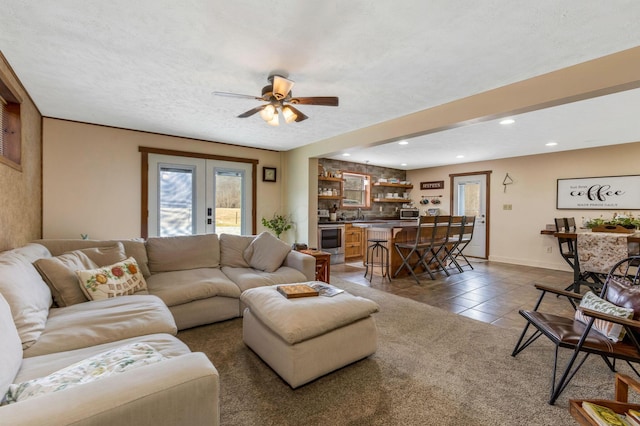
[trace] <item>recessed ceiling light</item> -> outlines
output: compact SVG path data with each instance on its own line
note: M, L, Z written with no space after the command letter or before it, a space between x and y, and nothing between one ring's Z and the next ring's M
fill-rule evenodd
M554 146L558 145L558 143L554 141L551 141L545 144L547 146Z
M501 125L509 125L514 123L515 121L516 120L512 119L508 118L510 119L505 119L501 121L500 122Z
M401 163L401 166L407 166L407 163Z
M350 156L350 153L343 153L342 156L346 157Z
M464 158L464 155L458 155L455 157L459 159Z
M408 145L408 141L401 141L397 143L400 145Z

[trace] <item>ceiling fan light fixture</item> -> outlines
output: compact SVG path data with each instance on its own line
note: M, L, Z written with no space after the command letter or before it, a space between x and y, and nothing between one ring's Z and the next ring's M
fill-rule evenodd
M279 126L279 115L276 111L271 120L268 120L267 123L268 124L272 126Z
M294 121L298 118L298 116L290 107L286 106L282 109L282 113L286 123L290 123Z
M273 88L273 96L278 100L285 99L291 90L295 83L294 82L283 77L278 75L272 76L273 82L272 84Z
M260 115L262 119L268 122L271 121L276 113L276 111L275 107L271 104L270 104L260 111Z

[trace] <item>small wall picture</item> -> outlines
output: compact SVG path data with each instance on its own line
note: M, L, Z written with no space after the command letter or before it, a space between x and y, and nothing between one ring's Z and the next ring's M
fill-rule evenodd
M261 179L265 182L276 182L276 168L267 167L263 167L263 179Z

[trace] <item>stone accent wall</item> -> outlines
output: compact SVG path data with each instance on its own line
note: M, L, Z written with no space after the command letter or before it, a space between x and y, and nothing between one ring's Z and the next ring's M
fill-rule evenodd
M395 178L402 181L406 180L406 171L402 170L337 160L322 158L317 161L323 168L328 171L354 172L358 173L369 174L372 182L377 182L379 178ZM388 218L398 218L398 210L403 205L400 203L381 203L371 202L371 209L361 209L367 219ZM330 209L336 202L331 200L318 200L318 209ZM338 208L338 218L343 213L348 218L352 218L357 212L352 209L342 209ZM381 188L372 188L372 196L375 197L377 193L388 192Z

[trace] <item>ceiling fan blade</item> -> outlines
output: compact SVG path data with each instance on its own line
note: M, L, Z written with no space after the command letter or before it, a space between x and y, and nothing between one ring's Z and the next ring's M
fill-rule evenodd
M213 95L220 96L231 97L248 99L252 99L263 100L263 98L250 95L247 95L229 92L223 92L215 91L214 90Z
M278 75L273 75L273 94L276 99L279 100L285 99L291 90L295 83L294 82L283 77Z
M267 105L262 105L245 112L239 115L238 114L238 118L246 118L255 114L266 108Z
M306 120L308 117L300 111L292 106L293 105L288 105L284 108L288 108L296 115L295 122L300 122Z
M296 97L298 98L293 98L288 102L295 104L311 105L332 106L339 106L339 97Z

